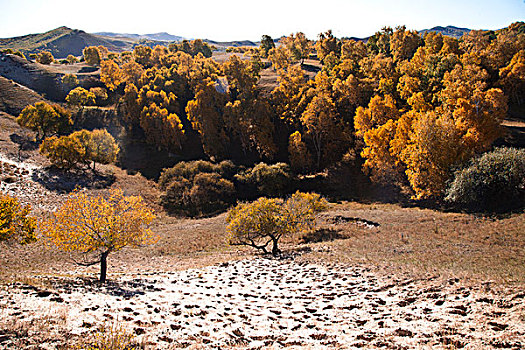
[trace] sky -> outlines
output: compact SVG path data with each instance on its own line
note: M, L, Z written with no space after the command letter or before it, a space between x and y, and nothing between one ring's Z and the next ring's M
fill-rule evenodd
M473 29L499 29L517 21L525 21L525 0L335 0L264 0L260 1L240 0L125 0L89 0L85 1L59 0L0 0L0 38L4 38L48 31L61 26L84 30L89 33L106 31L110 32L146 34L164 32L189 38L200 38L220 41L241 40L259 40L264 33L275 38L301 31L314 40L319 33L331 29L336 37L368 37L385 26L405 25L409 29L421 30L439 26L451 25Z

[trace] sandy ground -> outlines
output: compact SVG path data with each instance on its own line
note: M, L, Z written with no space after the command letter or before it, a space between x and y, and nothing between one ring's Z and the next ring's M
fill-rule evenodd
M492 290L490 282L470 287L461 286L456 279L444 280L432 276L417 280L386 276L362 266L320 265L297 263L292 259L254 258L197 269L167 273L125 274L103 286L86 279L42 278L48 288L38 288L20 283L11 284L0 289L0 319L5 321L30 322L44 314L55 332L65 331L72 335L87 336L104 323L117 321L151 349L184 348L199 344L206 349L240 348L244 349L291 348L329 349L378 348L408 349L419 348L522 348L525 344L525 292ZM0 349L16 348L17 337L0 337ZM48 343L42 348L53 348L58 344Z

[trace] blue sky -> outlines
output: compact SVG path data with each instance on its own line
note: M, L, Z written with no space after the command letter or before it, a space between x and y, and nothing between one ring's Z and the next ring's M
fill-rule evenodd
M260 1L240 0L140 0L115 1L109 0L66 1L62 0L0 0L0 38L47 31L63 25L89 32L109 31L145 34L164 31L176 35L193 38L206 38L216 40L259 40L263 33L275 37L301 31L313 39L321 32L331 29L337 37L346 36L367 37L385 26L405 25L410 29L420 30L440 25L451 25L476 29L499 29L517 21L525 21L525 0L389 0L303 0L264 0Z

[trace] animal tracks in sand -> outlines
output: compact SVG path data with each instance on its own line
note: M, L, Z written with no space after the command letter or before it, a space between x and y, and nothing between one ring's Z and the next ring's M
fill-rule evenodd
M210 267L177 272L124 275L103 286L86 279L47 278L47 283L54 286L48 290L16 283L0 290L0 311L4 319L15 318L28 320L54 308L67 310L63 326L71 333L79 335L88 334L101 324L117 320L138 337L144 337L153 348L183 348L198 343L204 348L215 349L233 347L251 349L291 347L320 349L374 347L394 348L443 347L487 348L494 347L518 348L525 346L524 293L505 295L487 289L485 285L467 288L454 279L446 281L435 278L414 280L390 276L381 276L367 267L334 265L326 266L295 262L291 259L258 258L227 263ZM0 348L9 346L9 340L0 339Z

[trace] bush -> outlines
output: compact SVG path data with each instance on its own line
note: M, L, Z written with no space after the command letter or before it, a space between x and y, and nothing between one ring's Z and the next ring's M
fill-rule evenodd
M301 232L307 232L316 228L316 213L326 209L328 203L317 194L310 194L297 192L286 200L262 197L251 203L241 203L229 211L227 218L228 225L227 230L230 234L229 241L231 245L246 245L262 250L265 254L269 253L267 247L272 243L271 253L275 256L279 253L278 243L281 238Z
M92 163L92 169L95 170L95 163L108 164L115 161L119 150L118 146L112 136L105 130L96 130L92 131L83 130L72 133L68 136L46 138L40 148L40 152L50 160L56 166L68 170Z
M256 188L259 195L274 197L282 196L289 192L292 184L292 175L289 164L283 163L277 163L273 165L269 165L261 162L254 167L242 173L235 176L236 180L243 184L245 184Z
M465 168L456 173L453 181L446 191L446 200L468 210L479 212L493 212L500 213L525 207L525 151L512 148L500 148L486 153L475 159Z
M36 240L35 232L36 226L36 222L35 218L29 216L31 209L30 205L22 206L16 198L0 193L0 241L16 239L23 244L32 242Z
M193 216L215 213L226 209L227 207L235 202L235 188L233 184L230 180L235 172L235 167L232 162L226 161L216 164L207 161L199 160L200 161L181 162L169 169L165 169L162 173L159 179L159 186L167 192L161 198L161 203L168 211L181 213Z
M41 51L37 56L36 60L38 63L47 65L51 64L54 60L54 58L50 51Z

